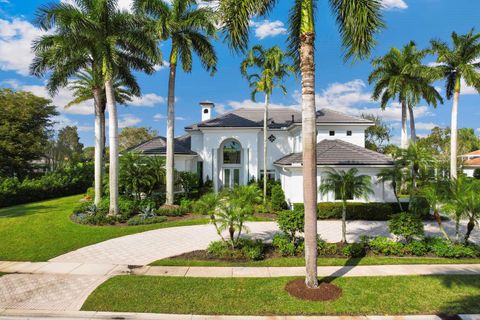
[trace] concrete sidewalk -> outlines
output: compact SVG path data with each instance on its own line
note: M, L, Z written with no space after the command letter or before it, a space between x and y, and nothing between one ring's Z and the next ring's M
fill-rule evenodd
M102 312L79 311L65 312L51 312L24 310L17 309L5 310L0 310L0 319L18 320L31 319L116 319L161 320L232 320L295 320L299 319L306 320L440 320L445 319L437 315L399 315L393 316L377 315L367 316L369 315L351 316L294 316L254 316L242 315L238 316L218 315L203 315L181 314L163 314L141 313ZM458 315L458 319L467 320L480 320L480 315L476 314L466 314L464 315Z
M162 266L137 266L106 264L46 262L0 262L0 272L22 274L68 275L75 276L105 276L109 277L117 275L137 275L160 276L195 277L270 277L305 276L305 267L204 267ZM480 275L480 264L439 264L435 265L421 264L411 265L373 265L351 266L318 266L318 276L349 277L372 276L431 275Z
M359 316L238 316L216 315L173 314L147 313L111 312L79 311L65 312L48 312L25 310L0 310L0 319L46 319L115 319L164 320L205 320L209 319L222 320L295 320L299 319L306 320L440 320L445 319L440 316L434 315L415 315L377 316L367 316L363 315ZM480 315L476 314L462 314L457 317L463 320L476 320L480 319Z

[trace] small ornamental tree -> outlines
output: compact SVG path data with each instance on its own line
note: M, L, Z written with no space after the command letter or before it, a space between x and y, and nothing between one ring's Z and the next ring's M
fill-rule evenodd
M279 213L278 216L277 222L279 226L279 229L287 235L294 244L297 238L297 234L304 231L304 215L303 210L286 210Z
M287 206L285 200L285 195L283 190L280 184L275 184L277 185L274 185L271 191L271 203L272 209L276 212L287 208Z

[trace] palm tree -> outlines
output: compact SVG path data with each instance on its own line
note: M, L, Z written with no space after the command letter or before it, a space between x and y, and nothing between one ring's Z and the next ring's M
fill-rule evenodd
M171 48L169 62L170 73L169 74L167 112L166 184L166 204L172 205L174 201L174 151L175 89L176 72L178 61L180 61L184 72L190 73L192 69L192 54L194 53L199 57L202 67L213 74L216 70L217 58L211 39L216 35L216 16L210 7L199 7L197 0L173 0L171 5L162 0L135 0L133 5L135 12L147 15L151 20L153 27L152 34L162 41L171 39Z
M126 12L122 12L117 9L117 0L100 0L96 1L80 0L75 0L75 5L64 3L56 3L40 8L37 15L37 23L43 30L51 32L39 38L32 46L36 56L31 67L32 74L42 77L48 70L52 71L46 86L52 94L56 93L60 87L67 85L69 78L81 70L90 67L94 70L93 74L102 76L101 80L105 90L106 107L109 113L109 139L110 155L109 178L110 203L109 214L118 215L118 121L113 82L115 76L132 87L136 84L135 79L131 71L133 69L150 73L154 73L154 66L160 61L160 54L155 41L145 29L144 21ZM102 88L97 86L93 95L99 97ZM95 100L100 101L100 97Z
M429 171L435 168L436 161L428 150L417 144L411 144L409 145L407 149L400 149L397 161L399 166L403 167L410 168L411 182L411 199L412 199L417 190L417 181L421 174Z
M402 212L404 211L398 196L397 188L401 183L403 178L403 174L402 169L397 163L391 168L385 168L380 171L377 177L378 177L378 182L381 183L390 183L390 185L393 191L395 197L397 201L399 207Z
M450 47L447 43L437 40L431 40L432 51L437 55L437 63L439 64L436 68L440 77L445 78L446 94L447 99L453 98L451 121L450 174L451 178L457 178L457 128L458 108L459 98L461 90L461 80L464 79L467 85L474 87L480 94L480 75L478 71L480 64L478 60L480 57L480 33L475 33L473 28L469 33L462 35L452 32L451 36L454 47Z
M256 94L262 91L265 95L264 118L263 161L263 200L265 205L267 198L267 160L268 126L268 108L271 96L274 88L280 88L286 94L286 89L282 84L285 77L293 70L293 67L284 61L289 57L277 45L265 50L261 45L255 45L249 52L246 58L241 64L241 74L249 80L250 86L253 90L251 96L252 101L256 101ZM257 68L259 73L248 74L248 68Z
M390 100L398 99L402 107L401 148L406 148L407 144L407 129L406 125L407 117L407 108L410 116L411 139L414 144L416 140L416 134L413 107L423 98L429 104L433 104L435 108L438 102L443 103L441 96L434 87L432 83L435 78L433 68L422 65L422 59L428 54L428 50L417 50L416 45L413 41L411 41L400 50L396 48L391 48L387 54L380 58L374 59L372 62L374 69L369 77L369 84L375 83L372 99L381 101L381 107L384 111Z
M289 27L289 50L293 57L296 70L300 72L302 77L302 133L303 155L303 183L305 218L305 233L306 285L310 288L318 288L317 269L317 196L316 137L315 77L315 65L314 61L316 8L317 0L295 0L290 10ZM376 42L374 38L376 33L384 26L380 12L382 5L380 0L363 1L353 0L329 0L331 9L339 27L345 59L362 59L368 57ZM218 8L228 44L234 50L245 51L248 45L250 21L255 16L265 16L273 9L277 1L273 0L220 0Z
M330 168L325 177L322 177L319 189L321 194L327 194L331 192L335 193L335 198L342 200L342 243L346 243L346 209L348 199L363 198L368 199L368 196L373 193L371 177L367 175L358 175L358 169L352 168L347 171L341 170L338 171Z
M440 230L446 239L446 240L451 241L443 226L440 214L440 210L442 209L443 204L446 193L446 184L440 181L436 181L436 182L428 185L422 188L420 194L426 199L430 206L433 212L433 215L438 225Z
M70 107L93 99L94 103L95 117L95 151L94 160L95 166L94 183L95 197L94 202L97 207L100 203L103 192L103 183L105 147L105 118L106 102L105 91L103 87L103 81L101 81L101 74L94 75L92 68L88 68L79 72L75 76L75 80L71 81L68 87L72 92L74 99L65 105L65 109ZM114 81L115 97L119 103L124 104L131 101L133 96L140 96L140 91L138 86L130 87L125 83L118 79ZM100 94L94 95L96 88L102 88Z

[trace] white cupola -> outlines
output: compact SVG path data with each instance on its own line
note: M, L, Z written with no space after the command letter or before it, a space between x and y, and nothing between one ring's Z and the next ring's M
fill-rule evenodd
M209 120L213 117L212 116L213 109L215 105L213 102L205 101L204 102L200 102L201 110L201 116L202 122L205 121Z

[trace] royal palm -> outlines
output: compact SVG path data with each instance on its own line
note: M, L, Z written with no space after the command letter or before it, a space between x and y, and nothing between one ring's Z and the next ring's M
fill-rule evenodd
M268 108L274 88L280 88L286 95L286 89L282 84L285 77L293 70L293 66L287 63L288 56L277 46L267 49L264 48L260 45L255 45L248 53L246 58L241 64L241 72L243 76L247 78L252 89L251 99L255 102L257 93L263 92L265 96L264 114L263 137L263 197L265 205L267 197L267 162L268 132ZM255 73L248 74L248 69L253 68Z
M175 110L175 85L177 69L177 64L181 63L183 71L189 73L192 69L192 58L193 52L197 55L203 67L208 71L215 72L217 59L211 40L216 34L216 15L209 7L199 7L196 0L173 0L171 5L161 0L136 0L133 7L137 13L144 14L150 18L152 23L152 35L156 36L159 41L171 40L171 46L169 60L169 72L167 114L166 191L166 204L173 204L174 198L173 194L174 188L174 132Z
M75 79L71 81L68 87L72 92L74 99L67 104L64 108L69 108L73 106L93 99L95 114L95 153L94 157L95 167L95 181L94 185L95 195L94 201L95 205L99 206L103 192L103 181L104 165L105 143L105 122L106 100L104 85L101 74L94 75L91 67L79 72L75 75ZM115 98L118 103L123 104L131 101L134 96L140 96L140 89L136 83L130 83L131 87L119 80L113 82L115 93ZM96 89L101 87L100 94L96 94Z
M289 23L289 49L294 58L296 69L301 73L302 81L302 133L303 155L303 183L305 218L305 247L306 269L306 285L311 288L318 287L317 272L317 240L316 211L317 201L316 132L315 81L315 20L317 16L315 10L318 0L295 0L291 5ZM330 6L339 27L346 59L352 58L359 59L367 57L375 43L374 36L383 26L381 15L381 0L364 1L352 0L329 0ZM234 49L244 51L248 46L249 30L251 19L255 16L266 16L278 2L274 0L220 0L219 9L223 26L229 46Z
M115 76L130 85L136 81L130 69L140 70L149 73L154 72L154 65L158 63L160 55L155 41L145 29L143 21L126 12L120 12L117 8L117 0L98 0L94 1L80 0L75 0L75 5L62 3L49 5L41 8L38 13L38 25L43 29L52 33L42 37L34 43L33 47L36 57L33 62L31 68L32 73L38 76L43 76L47 70L52 71L47 86L52 93L56 92L59 87L67 85L68 79L81 70L91 66L94 75L101 75L105 91L106 108L109 114L109 140L110 156L109 177L110 207L109 211L111 215L118 215L118 122L113 80ZM101 95L101 86L94 90L94 96ZM101 81L96 79L96 84Z
M428 54L428 50L417 50L415 43L411 41L400 50L396 48L391 48L387 54L380 58L374 59L372 62L374 69L369 77L369 83L375 83L374 91L371 97L375 100L380 100L383 111L391 100L397 99L401 106L401 148L407 148L407 109L410 115L411 137L412 143L416 142L416 134L413 108L422 99L436 107L438 102L443 103L442 98L432 84L435 77L434 71L430 67L422 65L422 59Z
M480 56L480 33L475 33L473 29L468 33L463 36L453 32L451 36L453 44L452 48L444 42L437 40L431 40L432 51L436 53L438 66L436 68L440 77L445 78L446 88L446 97L450 100L453 96L451 119L450 174L451 178L457 178L457 125L459 97L461 92L461 80L464 79L467 85L474 87L480 93L480 75L478 71L480 64L479 60Z

